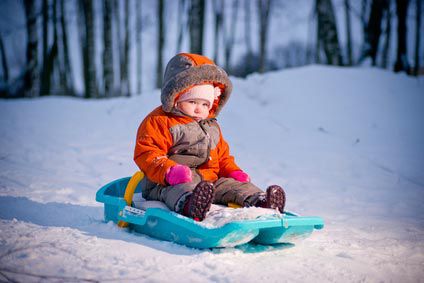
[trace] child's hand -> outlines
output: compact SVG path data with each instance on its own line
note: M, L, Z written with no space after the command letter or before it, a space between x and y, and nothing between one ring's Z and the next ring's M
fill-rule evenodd
M249 175L244 172L240 170L238 170L230 173L228 177L232 178L240 182L247 183L245 182L250 182L250 178Z
M165 178L167 182L171 185L175 185L183 183L191 182L192 180L192 173L189 167L188 167L184 165L177 164L169 169L169 170L166 174Z

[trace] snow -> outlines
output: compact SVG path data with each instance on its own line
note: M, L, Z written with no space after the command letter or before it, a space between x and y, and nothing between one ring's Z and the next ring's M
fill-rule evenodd
M94 101L60 97L0 101L0 280L24 282L104 281L181 282L420 282L424 276L424 130L422 122L424 118L424 80L371 68L342 68L319 66L309 66L290 70L251 76L244 80L233 78L234 93L219 117L223 132L239 165L250 175L253 182L262 188L274 183L282 185L287 193L287 209L303 215L324 217L325 227L295 245L258 246L252 245L224 249L198 250L128 232L103 221L103 208L95 199L95 193L103 185L113 180L130 175L137 169L132 159L136 130L143 117L159 103L159 90L148 92L136 97Z

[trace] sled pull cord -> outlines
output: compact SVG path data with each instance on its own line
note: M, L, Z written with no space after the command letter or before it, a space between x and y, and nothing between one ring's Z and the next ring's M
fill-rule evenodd
M125 190L124 199L129 207L130 206L131 206L134 193L136 188L139 183L144 177L144 173L141 171L137 171L131 178L128 183ZM123 221L118 221L118 226L122 228L128 226L128 223L127 223Z

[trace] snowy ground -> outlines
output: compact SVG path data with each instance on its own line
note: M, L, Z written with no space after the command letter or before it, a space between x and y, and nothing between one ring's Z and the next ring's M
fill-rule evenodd
M103 221L102 206L95 202L95 194L99 187L112 180L131 174L137 169L131 160L136 130L141 120L160 101L158 91L127 99L92 101L56 97L31 100L2 100L0 106L0 281L24 282L43 281L61 282L66 281L219 282L422 282L424 275L424 81L375 69L349 69L311 66L292 70L252 76L245 80L233 79L235 92L219 118L223 131L240 166L251 175L253 182L263 188L272 183L284 185L288 196L287 209L305 215L324 217L326 227L294 247L280 246L268 247L248 245L230 249L198 250L129 233Z

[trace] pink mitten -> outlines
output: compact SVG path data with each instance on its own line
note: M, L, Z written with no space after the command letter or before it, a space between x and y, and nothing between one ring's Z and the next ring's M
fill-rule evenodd
M245 182L250 182L250 178L249 175L244 172L240 170L238 170L230 173L228 177L232 178L240 182L247 183Z
M189 167L188 167L184 165L177 164L177 165L171 167L166 174L165 178L167 182L171 185L175 185L183 183L191 182L192 180L192 173Z

